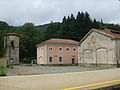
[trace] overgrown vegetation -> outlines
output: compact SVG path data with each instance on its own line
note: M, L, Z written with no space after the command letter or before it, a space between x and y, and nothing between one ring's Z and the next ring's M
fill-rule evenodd
M37 26L36 26L32 23L25 23L24 25L20 26L9 26L6 22L0 21L0 57L3 57L3 48L4 44L3 39L5 33L10 33L10 32L19 34L20 36L20 61L24 63L30 63L31 60L35 58L36 58L36 44L43 42L45 40L52 38L57 38L72 39L78 41L80 41L83 37L91 28L102 29L108 28L109 29L120 30L120 25L116 24L107 24L102 22L104 21L98 21L95 19L91 19L90 15L86 12L78 12L77 16L75 16L72 14L69 16L63 18L62 22L52 22L52 20L50 24L43 25Z
M8 64L10 65L7 65L7 68L13 69L13 65L12 64Z
M6 76L8 71L7 68L0 64L0 76Z

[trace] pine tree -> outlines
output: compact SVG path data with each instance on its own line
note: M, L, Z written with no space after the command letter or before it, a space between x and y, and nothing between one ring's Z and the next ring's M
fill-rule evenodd
M66 23L67 20L65 15L62 21L62 23Z
M99 24L96 20L96 19L93 20L93 24L92 28L99 29L100 28Z

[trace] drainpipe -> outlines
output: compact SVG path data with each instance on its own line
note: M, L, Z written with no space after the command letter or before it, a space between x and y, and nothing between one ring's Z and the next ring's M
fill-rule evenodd
M118 57L118 53L117 42L117 38L115 36L115 42L116 46L115 44L116 48L116 57L117 69L119 64Z

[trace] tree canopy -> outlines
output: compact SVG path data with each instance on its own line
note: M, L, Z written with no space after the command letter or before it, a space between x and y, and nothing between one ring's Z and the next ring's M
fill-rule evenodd
M89 30L93 28L100 29L107 29L105 28L116 30L120 30L120 25L116 24L111 24L103 23L103 21L97 21L96 19L92 19L90 16L88 12L77 12L79 13L75 16L72 14L68 16L64 16L62 22L55 22L51 21L51 23L43 25L36 26L32 23L25 23L24 25L18 26L9 26L6 22L0 21L0 57L3 57L4 53L4 34L12 32L12 33L16 33L20 35L20 58L21 62L29 63L31 59L32 58L36 58L36 44L40 43L48 39L53 38L57 38L70 39L74 40L79 41L84 37Z

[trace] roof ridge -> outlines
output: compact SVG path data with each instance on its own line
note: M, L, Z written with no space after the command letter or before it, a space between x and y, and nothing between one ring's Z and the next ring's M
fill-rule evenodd
M52 38L50 39L49 39L37 45L37 46L45 44L65 44L78 45L79 43L79 42L74 40L68 39L62 39L56 38Z

